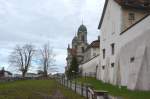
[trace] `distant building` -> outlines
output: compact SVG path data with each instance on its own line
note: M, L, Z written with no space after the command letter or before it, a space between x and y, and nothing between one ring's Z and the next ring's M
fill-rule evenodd
M30 78L34 77L32 78L36 77L39 77L40 75L39 74L31 73L27 73L26 72L25 77L32 77Z
M100 53L99 48L100 50L100 39L98 36L98 40L93 41L90 45L88 45L84 52L84 62L86 62L99 55Z
M0 78L8 77L12 77L12 73L8 71L5 71L4 68L1 70L0 71Z

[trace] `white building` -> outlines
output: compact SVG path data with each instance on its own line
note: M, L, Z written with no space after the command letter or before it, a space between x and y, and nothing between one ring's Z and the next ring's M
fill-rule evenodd
M27 73L26 72L25 77L32 77L30 78L34 77L32 78L36 77L39 77L40 75L39 74L31 73Z
M150 73L150 21L150 15L149 17L150 4L148 0L106 0L105 3L103 13L100 22L99 27L101 35L101 39L100 44L101 45L100 52L100 61L101 61L99 70L99 74L98 79L102 80L102 81L114 84L118 84L123 86L127 86L129 89L134 90L150 90L150 77L149 79Z
M0 72L0 78L11 77L12 77L12 73L8 71L2 70Z
M84 63L99 55L100 51L99 53L100 47L100 40L98 37L98 40L92 41L93 42L89 45L88 46L85 50L84 53L84 61L81 63Z
M99 57L100 59L99 55L100 51L99 53L100 45L100 39L94 41L89 45L88 46L85 51L84 54L84 60L80 66L79 67L82 72L82 75L85 76L90 76L95 77L97 73L97 71L99 64L99 59L100 61Z

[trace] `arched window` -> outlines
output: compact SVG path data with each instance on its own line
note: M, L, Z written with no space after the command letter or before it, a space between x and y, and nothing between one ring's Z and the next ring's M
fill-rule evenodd
M82 47L82 54L84 51L84 47Z
M82 37L82 41L85 41L84 34Z

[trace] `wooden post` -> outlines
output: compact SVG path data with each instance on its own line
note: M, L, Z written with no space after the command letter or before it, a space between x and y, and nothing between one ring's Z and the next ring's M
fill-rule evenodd
M86 84L86 98L88 99L88 86Z
M83 83L81 83L81 94L83 97Z
M72 89L72 81L70 79L70 89Z
M65 79L63 77L64 81L64 87L65 85Z
M63 76L60 78L62 78L61 81L62 86L63 84Z
M65 80L63 76L63 85L65 85Z
M76 80L75 82L75 94L76 92Z
M67 81L67 88L69 88L68 83L68 78Z
M85 74L85 81L86 79L86 72Z

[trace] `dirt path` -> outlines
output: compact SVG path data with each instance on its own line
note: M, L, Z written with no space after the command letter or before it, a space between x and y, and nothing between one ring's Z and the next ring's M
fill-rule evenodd
M51 97L53 99L66 99L63 94L62 94L60 90L58 90L58 89L54 91Z
M41 99L68 99L64 97L64 96L59 89L57 89L53 91L52 95L49 95L44 93L38 92L34 92L34 95L38 95L38 98ZM32 99L32 97L27 98L30 99Z

